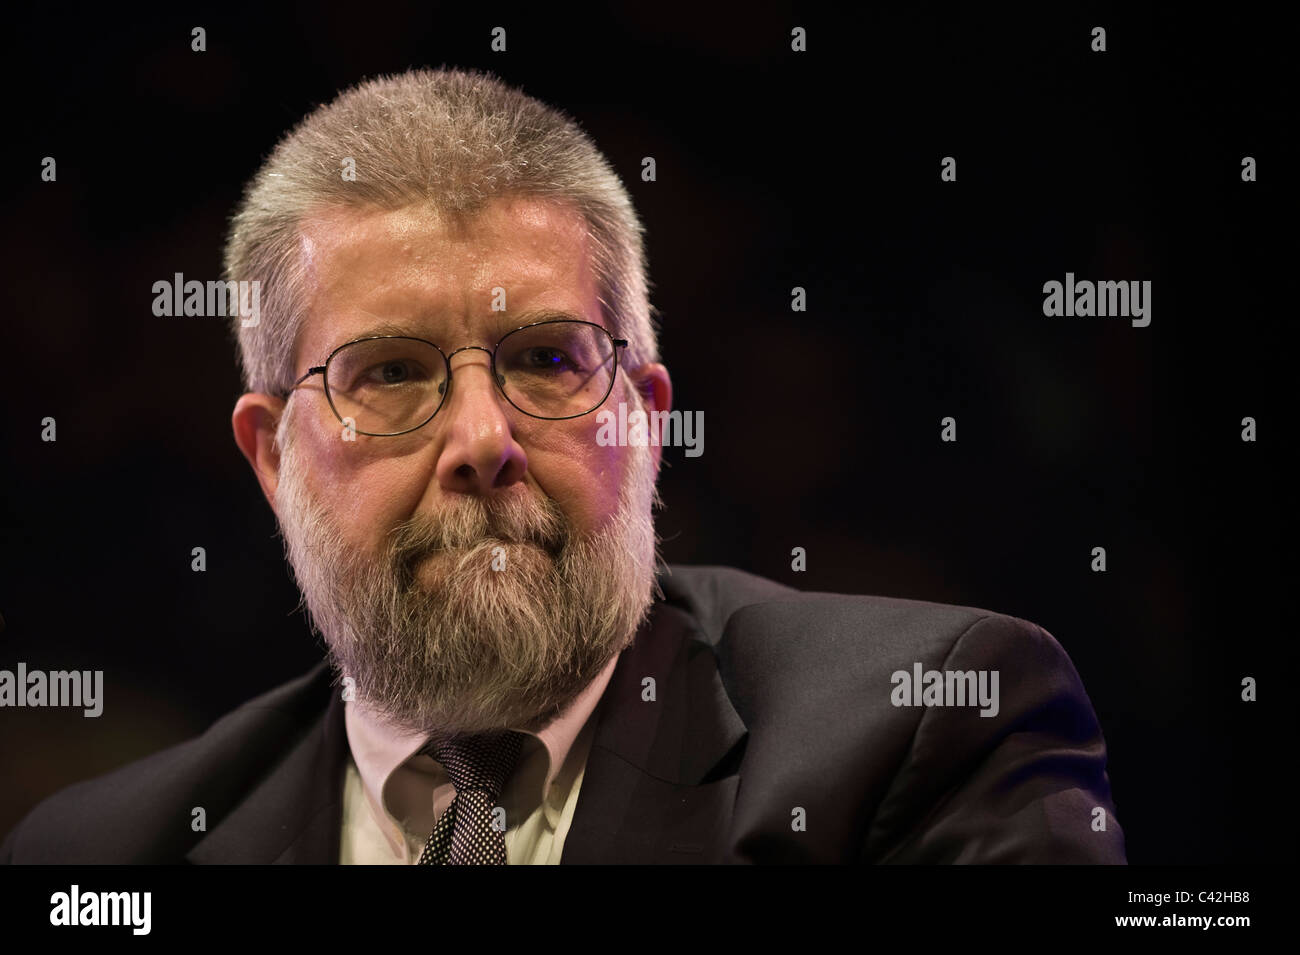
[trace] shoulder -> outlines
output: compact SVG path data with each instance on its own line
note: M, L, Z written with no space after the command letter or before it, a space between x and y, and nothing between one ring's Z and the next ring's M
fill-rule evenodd
M1004 684L1025 674L1052 679L1051 687L1070 695L1083 693L1069 656L1051 633L1029 620L983 608L885 596L807 592L729 567L674 565L660 578L666 601L691 615L702 639L713 647L724 675L736 686L759 684L806 684L820 688L825 698L834 687L875 692L900 671L937 668L998 668ZM809 698L802 705L816 705Z
M249 701L220 718L205 733L104 775L69 786L41 802L10 832L0 847L0 863L178 862L199 835L188 826L192 807L202 805L209 819L223 815L320 720L330 700L332 677L327 663L323 661L312 670ZM176 824L182 814L186 824Z
M1123 832L1113 818L1104 741L1091 702L1066 651L1046 629L1028 620L982 608L878 596L804 592L728 568L675 568L665 595L694 617L703 639L711 644L732 705L750 731L744 766L766 781L748 797L760 802L769 791L825 821L830 834L820 849L826 859L929 862L1124 861ZM788 858L806 858L814 839L788 845ZM1099 807L1107 812L1110 828L1093 829ZM774 845L789 837L764 831ZM823 786L809 791L808 779L824 780Z
M730 567L673 565L660 578L666 601L686 611L697 622L702 638L719 649L725 640L743 637L748 643L777 642L786 652L797 655L837 646L845 653L923 652L928 656L952 650L958 639L980 623L976 644L991 630L1012 634L1011 639L1040 640L1047 634L1031 622L983 608L884 596L801 591L787 585Z

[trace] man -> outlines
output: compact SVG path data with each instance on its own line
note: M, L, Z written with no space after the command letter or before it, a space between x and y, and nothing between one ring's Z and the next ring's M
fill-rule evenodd
M589 139L567 118L482 74L421 71L365 83L312 114L282 142L251 183L228 238L227 280L260 283L260 314L241 313L236 326L247 387L233 414L234 435L276 514L311 619L329 647L328 662L224 717L201 737L47 799L7 837L0 858L14 862L374 863L803 862L1124 862L1123 835L1111 804L1103 738L1087 696L1063 648L1034 624L981 610L886 598L807 594L729 568L659 568L652 516L661 445L600 441L598 409L622 404L653 421L671 409L670 374L657 360L639 222L621 182Z

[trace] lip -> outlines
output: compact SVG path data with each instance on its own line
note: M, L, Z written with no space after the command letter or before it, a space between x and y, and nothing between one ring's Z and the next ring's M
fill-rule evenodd
M501 546L509 547L532 546L554 556L562 552L564 545L563 540L530 536L521 538L486 535L466 546L453 548L436 547L424 549L408 557L408 563L416 565L431 557L448 555L454 551L469 551L486 545L490 547Z

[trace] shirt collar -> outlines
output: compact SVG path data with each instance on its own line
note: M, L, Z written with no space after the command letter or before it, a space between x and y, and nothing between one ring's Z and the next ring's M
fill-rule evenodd
M354 700L346 700L344 716L348 744L364 786L367 801L376 820L384 822L385 834L396 852L403 841L401 826L383 797L390 777L409 762L418 762L423 772L436 765L432 759L419 753L430 735L398 730L380 719L373 711ZM615 653L601 671L563 712L543 727L534 731L511 727L528 735L519 762L533 764L540 750L549 758L543 764L549 763L539 789L524 796L531 802L547 806L549 820L554 824L548 795L552 784L561 771L577 739L603 694L619 658ZM529 776L541 777L541 772Z

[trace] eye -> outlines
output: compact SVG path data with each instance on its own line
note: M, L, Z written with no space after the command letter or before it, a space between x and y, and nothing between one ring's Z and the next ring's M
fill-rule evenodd
M365 382L388 385L393 385L405 383L419 377L420 371L407 360L390 360L374 366L364 376Z
M527 350L524 354L524 363L526 368L537 370L550 370L554 371L571 370L576 370L575 366L567 354L561 349L543 346L537 346Z

